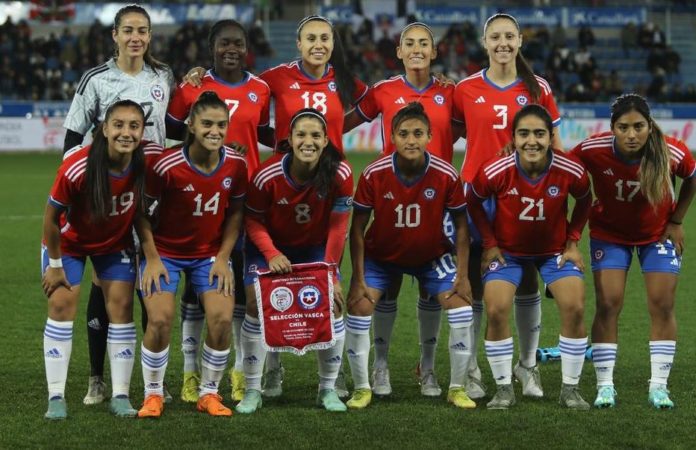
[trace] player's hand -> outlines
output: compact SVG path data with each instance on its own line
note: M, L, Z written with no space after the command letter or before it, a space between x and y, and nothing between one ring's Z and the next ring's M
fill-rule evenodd
M515 152L515 150L512 142L508 142L504 147L500 149L496 155L497 156L501 157L508 156Z
M283 254L279 254L271 259L269 262L269 270L273 273L290 273L292 270L291 264L287 257Z
M202 79L206 72L203 67L198 66L193 68L184 76L183 81L184 83L189 84L195 87L200 88L202 84Z
M64 269L62 267L58 268L47 267L42 277L42 287L46 296L49 297L61 286L71 291L71 286L66 277Z
M212 286L216 277L217 277L217 282L216 291L219 295L221 293L225 296L232 296L234 289L234 276L230 267L229 261L222 258L216 258L210 269L209 276L209 285Z
M246 146L241 144L237 142L232 142L226 145L231 148L243 156L246 156L248 149Z
M659 241L662 245L669 239L673 244L675 248L677 255L681 256L685 248L684 238L685 238L683 227L681 224L676 224L669 221Z
M470 307L473 303L473 298L472 289L468 277L465 276L460 278L459 277L455 279L452 290L446 295L446 299L449 299L454 296L457 295L463 299L465 303L467 303Z
M497 262L503 265L506 265L506 262L499 247L495 246L484 250L481 259L481 273L484 274L488 271L489 267L493 262Z
M334 300L334 304L337 309L334 311L334 315L339 317L343 315L344 310L345 300L341 285L339 281L335 280L333 283Z
M443 74L444 73L436 72L438 73L434 73L435 81L440 85L445 87L450 85L452 86L456 85L456 82L452 79Z
M358 280L352 279L347 301L347 305L349 312L353 306L359 304L363 299L375 305L376 301L370 297L365 282L362 280Z
M162 292L160 280L162 276L167 284L170 282L168 272L160 258L155 258L157 259L146 260L146 262L142 277L143 291L144 297L151 297L155 292L159 294ZM153 292L152 287L154 283L155 290Z
M563 252L558 259L557 266L559 269L563 267L566 262L571 262L583 273L585 268L582 255L578 248L577 241L568 241Z

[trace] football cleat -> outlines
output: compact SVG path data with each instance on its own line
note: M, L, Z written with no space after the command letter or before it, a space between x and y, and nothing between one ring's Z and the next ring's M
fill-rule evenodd
M280 367L266 371L263 378L262 392L264 397L278 397L282 395L282 386L284 375L284 369L281 365Z
M232 410L223 405L221 396L217 394L209 393L211 394L206 394L200 397L197 402L197 411L204 412L212 416L232 416Z
M147 396L144 400L143 405L136 415L140 418L159 418L163 412L164 406L164 397L160 395L153 394Z
M347 411L347 407L340 399L336 391L332 389L323 389L318 393L317 400L317 405L324 408L326 410L332 412L343 412Z
M232 401L238 402L243 399L246 388L246 380L243 371L232 369L230 372L230 382L232 389Z
M184 372L182 387L180 397L182 401L190 403L196 403L199 399L199 395L200 375L196 372Z
M101 376L90 376L88 384L88 390L83 400L83 404L88 405L93 405L101 403L106 399L106 384Z
M371 389L367 388L360 389L356 389L353 393L352 397L346 404L348 408L355 409L363 409L367 407L371 402L372 397L372 393Z
M597 408L614 408L616 401L615 399L617 394L613 386L599 386L597 396L594 402L594 406Z
M47 420L63 420L67 418L67 408L65 400L63 397L55 397L50 399L48 403L48 408L44 416Z
M669 397L669 391L664 387L658 387L660 388L651 389L649 392L649 402L654 408L659 409L670 409L674 408L674 403Z
M447 399L448 402L459 408L468 409L476 409L476 403L468 397L466 390L462 387L458 388L450 388L448 392Z
M380 396L389 396L392 392L392 388L390 382L390 378L389 369L385 368L375 368L372 374L372 391L375 395Z
M262 407L262 398L261 391L254 389L247 389L243 398L239 404L237 405L235 409L237 413L245 414L249 414L253 413L258 409Z
M519 362L514 366L513 373L515 377L522 385L522 395L530 397L539 398L543 397L543 389L540 380L540 375L538 366L536 366L529 368L522 366Z
M574 410L585 411L590 409L590 405L581 397L578 385L570 385L564 383L562 386L559 398L559 402L561 406Z
M494 396L491 401L487 403L487 408L495 410L504 410L508 409L516 403L515 395L514 390L512 384L506 384L502 385L498 385L497 390Z
M119 396L111 398L109 408L112 414L118 417L130 418L137 417L138 411L133 408L128 397L124 396Z

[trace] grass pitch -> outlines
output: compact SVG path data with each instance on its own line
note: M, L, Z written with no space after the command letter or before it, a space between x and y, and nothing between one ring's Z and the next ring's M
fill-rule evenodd
M588 413L564 411L556 404L560 388L560 361L540 366L546 396L540 402L523 399L517 385L518 404L511 411L486 411L484 400L475 411L462 411L448 405L444 399L421 398L413 371L418 359L416 311L417 288L406 278L403 283L390 360L394 395L385 399L375 398L369 409L329 415L314 406L317 380L315 355L283 356L286 374L282 398L264 401L264 407L254 415L217 419L195 412L195 406L175 400L159 421L120 420L110 415L106 404L88 407L81 404L89 374L85 325L86 289L82 293L80 312L75 322L73 350L66 393L70 419L57 423L45 422L46 393L42 351L42 336L47 309L40 287L39 260L42 216L47 195L60 161L59 154L0 154L0 303L4 312L0 315L1 345L0 448L131 448L201 448L224 447L253 448L531 448L693 448L696 444L694 435L696 386L696 310L692 293L696 290L696 251L686 248L677 298L679 340L670 386L677 408L671 411L655 411L647 405L647 381L650 376L648 342L649 321L640 270L631 270L620 328L619 352L615 380L619 396L615 410L592 410ZM558 335L558 314L552 300L544 300L541 346L556 345ZM179 336L175 329L167 379L171 392L177 395L181 385L182 355L177 351ZM441 386L447 387L449 368L446 344L440 344L436 366ZM586 362L581 387L584 398L591 402L595 395L593 366ZM134 405L142 401L142 382L139 360L134 370L131 392ZM587 277L586 325L589 331L595 309L591 274ZM374 158L374 154L350 154L356 177L363 167ZM479 359L489 391L494 387L483 351L479 349ZM696 213L691 212L685 222L688 241L696 230ZM447 326L444 320L440 340L446 343ZM229 385L224 383L221 392L229 402ZM346 257L344 274L351 270ZM136 306L136 324L139 324L139 310Z

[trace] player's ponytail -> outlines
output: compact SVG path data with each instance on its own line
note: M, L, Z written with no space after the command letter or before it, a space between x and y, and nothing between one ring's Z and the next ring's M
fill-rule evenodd
M524 57L520 47L516 56L515 63L517 74L524 84L528 91L533 102L538 102L541 96L541 87L531 67ZM496 13L486 20L483 33L485 39L485 34L489 24L498 19L506 19L512 22L515 26L519 35L521 35L521 30L519 24L514 16L504 13Z
M209 108L219 108L226 112L228 111L227 105L222 101L214 91L205 91L201 93L196 101L192 106L190 110L189 121L190 126L194 121L195 117L203 111ZM190 128L187 128L184 142L187 147L191 145L195 139L195 135L190 132Z
M651 116L649 106L644 97L632 93L619 96L611 106L611 126L613 131L615 122L622 116L632 111L638 112L645 118L650 128L650 133L647 141L643 148L639 171L639 180L642 194L655 209L667 198L673 199L675 195L671 171L671 153L665 139L663 132Z
M333 66L336 89L339 95L344 111L350 110L353 104L356 86L354 77L347 65L345 59L345 53L342 41L332 22L323 16L313 15L304 18L300 22L297 31L297 38L299 41L302 28L309 22L314 21L321 21L326 23L331 27L334 45L329 62Z
M130 4L118 10L115 16L113 28L114 32L118 33L118 29L121 23L122 18L125 14L132 13L142 14L147 20L148 24L148 29L151 33L151 19L149 14L144 7L137 4ZM143 56L144 61L156 71L159 69L163 70L167 68L167 65L153 57L150 50L150 45L148 45ZM118 45L115 50L115 58L118 58L119 54Z
M130 100L121 100L113 104L107 109L104 120L97 128L87 158L85 182L90 215L93 222L105 221L112 207L109 167L108 139L104 136L103 128L114 111L119 108L133 108L140 112L144 124L144 113L140 105ZM144 211L145 179L145 161L143 143L141 142L132 154L130 173L134 178L135 206L139 212Z
M321 155L313 178L311 181L320 197L326 198L334 186L336 177L340 163L344 160L344 156L332 142L328 139L328 144L323 150ZM327 131L327 125L325 117L317 110L310 108L306 108L299 111L292 117L290 125L290 133L293 133L294 124L300 119L307 118L319 121L322 125L323 130L326 135ZM291 149L290 153L294 158L294 154Z

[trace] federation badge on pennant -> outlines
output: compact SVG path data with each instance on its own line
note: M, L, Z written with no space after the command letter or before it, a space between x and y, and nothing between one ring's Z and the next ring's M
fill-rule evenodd
M264 347L269 351L280 352L290 352L301 355L311 350L319 350L332 347L336 343L333 319L333 284L335 265L318 262L303 264L292 264L292 273L282 274L274 274L269 271L256 272L257 276L254 282Z

